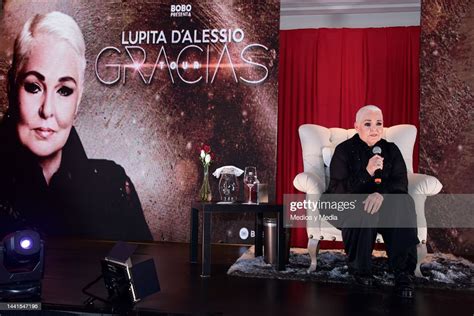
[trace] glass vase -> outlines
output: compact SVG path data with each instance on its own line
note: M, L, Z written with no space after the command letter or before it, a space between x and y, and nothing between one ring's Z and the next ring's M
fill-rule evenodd
M204 165L204 171L203 182L200 189L200 200L204 202L208 202L212 200L212 195L209 182L209 165Z
M221 202L228 203L232 203L237 201L239 192L239 187L236 175L235 174L232 169L224 168L221 172L221 174L218 188L219 190Z

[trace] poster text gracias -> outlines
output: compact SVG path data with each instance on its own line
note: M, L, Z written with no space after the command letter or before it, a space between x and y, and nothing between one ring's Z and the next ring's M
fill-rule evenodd
M269 74L269 68L273 63L275 52L260 43L246 43L244 31L238 28L234 29L173 30L169 32L155 30L143 31L125 31L121 33L121 41L122 47L110 46L104 47L98 54L95 61L95 73L99 81L106 85L113 85L119 83L125 84L131 73L138 73L140 79L143 83L148 85L152 83L157 72L164 72L173 84L178 80L187 84L196 84L201 82L213 84L217 78L217 74L226 68L231 80L248 84L259 84L265 81Z

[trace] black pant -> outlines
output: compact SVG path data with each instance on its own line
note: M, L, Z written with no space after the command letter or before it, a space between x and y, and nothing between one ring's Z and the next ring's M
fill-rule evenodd
M407 194L391 194L389 195L384 195L384 200L381 207L378 212L374 214L370 214L364 211L362 202L360 197L356 204L356 208L352 210L333 212L322 211L320 212L327 215L332 214L338 217L337 221L330 223L342 230L342 234L345 250L348 257L348 266L353 272L367 273L371 273L371 259L377 233L380 233L383 237L391 269L396 273L405 272L412 274L416 266L417 260L416 246L419 242L417 235L415 206L412 198ZM323 199L328 200L328 196Z

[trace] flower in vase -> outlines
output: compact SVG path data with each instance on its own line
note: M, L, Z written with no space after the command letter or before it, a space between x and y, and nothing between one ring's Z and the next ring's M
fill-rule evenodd
M213 152L212 153L211 148L209 145L205 144L198 148L199 152L199 158L203 165L204 166L208 166L215 160L215 156Z
M212 200L212 195L211 191L208 177L208 173L209 165L213 162L215 158L214 153L213 154L209 145L205 144L198 148L199 154L199 158L204 168L204 173L203 182L199 194L201 202L202 200L207 202Z

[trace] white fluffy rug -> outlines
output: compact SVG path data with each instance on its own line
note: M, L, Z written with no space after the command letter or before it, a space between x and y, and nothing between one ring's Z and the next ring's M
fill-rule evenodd
M319 252L317 270L311 273L307 272L310 262L310 258L306 249L292 248L289 263L284 271L278 271L271 265L264 262L262 257L254 258L254 247L252 247L229 268L227 273L233 276L282 279L289 280L316 281L330 283L350 283L352 279L346 264L346 257L342 251L334 250L327 251L323 250ZM425 278L417 278L417 285L423 287L474 290L474 264L468 260L447 254L428 254L420 267ZM393 285L394 277L388 270L387 258L384 251L374 251L373 262L373 270L375 278L383 285Z

